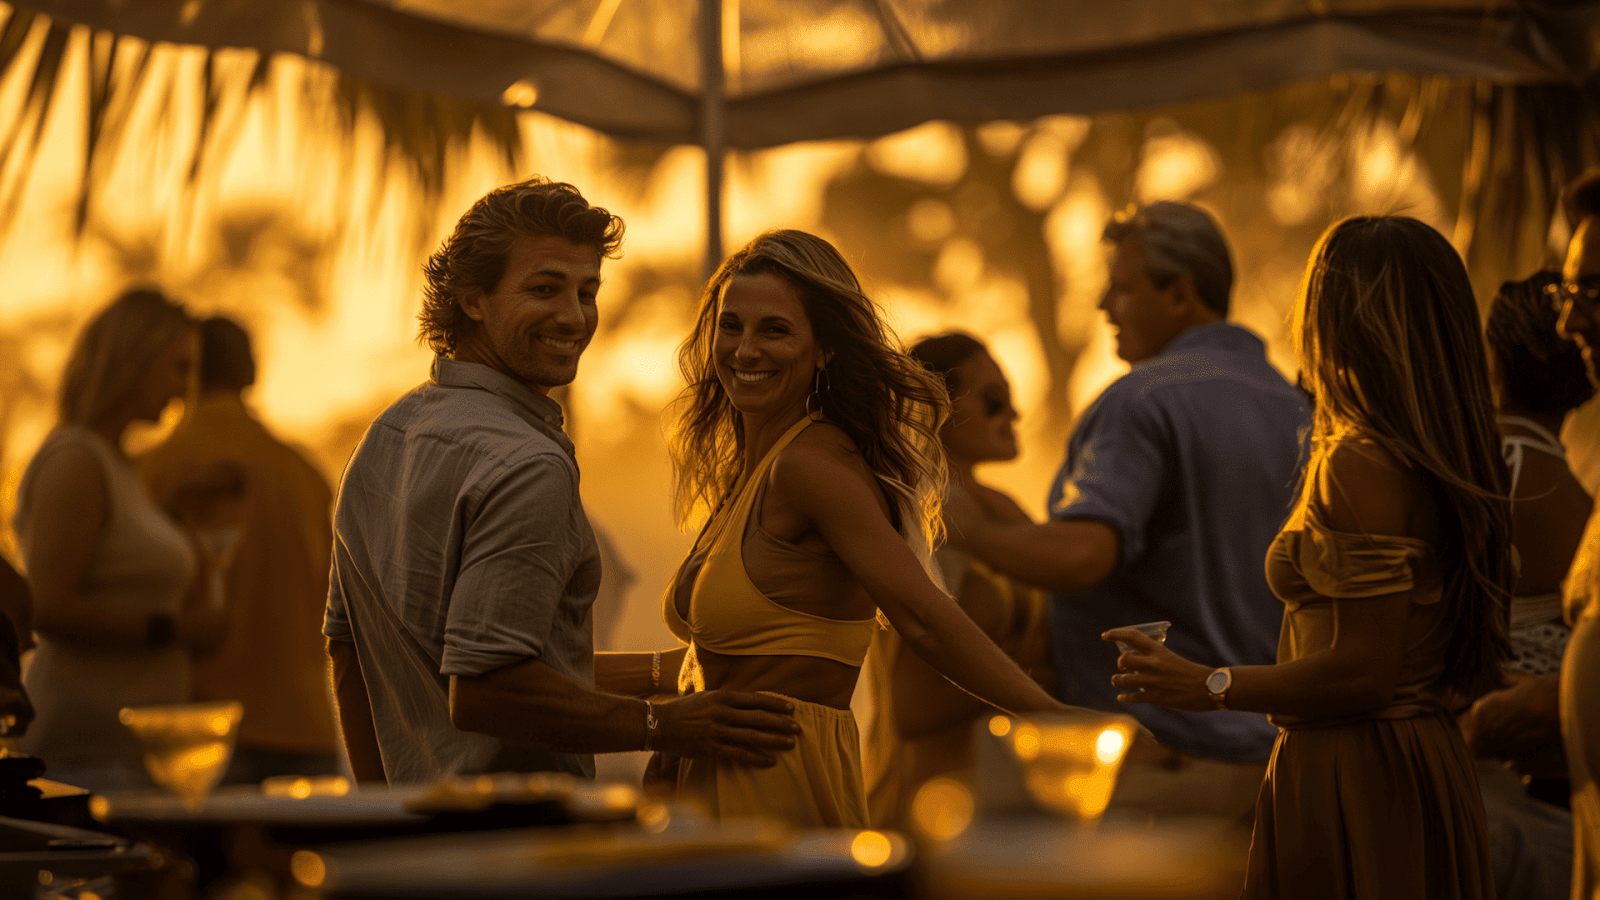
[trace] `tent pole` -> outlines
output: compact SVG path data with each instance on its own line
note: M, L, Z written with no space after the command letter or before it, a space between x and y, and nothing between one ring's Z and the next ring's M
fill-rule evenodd
M725 140L725 81L722 39L722 0L700 0L700 44L702 52L702 82L700 100L700 135L706 163L706 222L705 275L708 280L722 261L723 195Z

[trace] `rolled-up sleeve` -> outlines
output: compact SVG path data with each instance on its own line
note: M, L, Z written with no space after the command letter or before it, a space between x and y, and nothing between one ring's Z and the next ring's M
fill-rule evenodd
M570 525L569 512L577 503L576 473L564 458L542 453L512 463L482 485L475 502L468 497L461 514L464 520L459 572L450 593L440 672L444 675L480 675L529 658L542 657L564 592L579 560L579 538Z
M323 633L327 638L351 643L355 639L350 625L344 594L338 579L338 562L330 576L329 590L325 610Z
M1147 529L1163 491L1163 479L1169 468L1164 459L1169 442L1158 406L1140 402L1136 391L1117 390L1115 384L1091 407L1076 430L1070 450L1071 464L1052 493L1049 516L1055 520L1092 520L1107 523L1119 533L1119 568L1139 558L1145 551Z

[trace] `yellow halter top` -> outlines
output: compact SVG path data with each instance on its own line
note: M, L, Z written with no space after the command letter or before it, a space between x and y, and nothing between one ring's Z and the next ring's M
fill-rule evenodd
M746 556L759 557L763 582L786 584L785 595L837 592L842 584L856 585L854 577L836 556L813 554L765 533L752 518L765 491L768 473L779 452L813 421L804 417L783 434L752 471L729 504L705 526L695 547L667 588L662 605L668 630L682 641L720 654L822 657L860 667L877 627L877 619L841 620L809 614L778 603L755 586L746 567ZM677 598L685 576L693 578L687 620L679 612ZM704 544L704 561L697 573L690 571Z

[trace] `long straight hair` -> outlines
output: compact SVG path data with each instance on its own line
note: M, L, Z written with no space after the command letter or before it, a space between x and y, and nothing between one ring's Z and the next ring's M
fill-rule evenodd
M1340 436L1359 430L1420 477L1439 504L1440 534L1436 549L1443 578L1449 636L1441 685L1470 698L1500 686L1500 668L1509 656L1507 603L1516 576L1506 473L1497 432L1477 304L1462 259L1440 233L1420 221L1404 217L1354 217L1336 223L1325 232L1312 254L1292 328L1303 376L1316 401L1313 427L1314 463L1331 453ZM1300 503L1308 502L1314 487L1308 475Z
M798 230L777 230L764 233L729 257L714 274L702 294L694 330L679 349L679 366L687 385L676 402L677 420L669 445L674 465L676 514L680 527L687 526L698 509L714 509L743 474L744 438L741 415L731 404L717 375L714 348L721 297L732 279L738 275L772 274L795 289L819 346L830 355L817 403L826 419L846 432L889 495L893 524L925 558L939 533L939 509L946 478L946 463L938 433L950 406L941 381L905 353L844 259L828 241Z

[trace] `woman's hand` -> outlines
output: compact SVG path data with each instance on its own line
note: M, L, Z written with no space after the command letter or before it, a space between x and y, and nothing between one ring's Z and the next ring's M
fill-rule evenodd
M1132 628L1119 628L1102 633L1102 641L1119 641L1134 648L1118 657L1118 668L1123 673L1111 677L1112 685L1119 689L1118 700L1124 703L1151 703L1178 710L1191 711L1210 711L1218 708L1205 687L1205 680L1214 669L1182 658L1151 638Z

